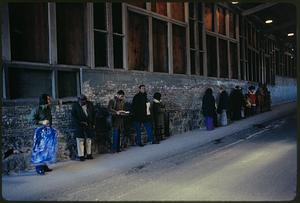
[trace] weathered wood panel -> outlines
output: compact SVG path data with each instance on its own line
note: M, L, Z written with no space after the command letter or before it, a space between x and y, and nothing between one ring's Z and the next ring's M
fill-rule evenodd
M48 62L49 58L49 49L48 22L47 3L9 3L10 36L11 38L11 50L12 60L26 61L35 62Z
M184 3L180 2L181 3L170 3L171 5L171 14L172 18L176 20L183 21L183 22L185 21L184 8Z
M185 74L186 72L186 50L185 29L186 28L175 25L173 25L173 72L176 73L181 74Z
M165 22L154 19L153 20L153 68L154 72L168 72L168 46L167 29L167 25Z
M84 65L85 61L84 33L83 10L83 3L56 3L57 21L57 35L58 57L58 64Z
M128 12L128 66L129 70L148 70L149 57L148 38L148 19L146 16L131 12Z

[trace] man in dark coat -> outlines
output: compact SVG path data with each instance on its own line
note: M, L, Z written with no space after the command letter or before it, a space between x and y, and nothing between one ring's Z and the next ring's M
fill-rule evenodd
M244 97L239 86L236 86L234 90L231 93L229 99L229 104L231 115L231 119L234 120L240 120L241 118L241 110L243 106L244 102Z
M75 135L77 143L77 150L80 161L84 161L85 159L85 155L84 151L86 151L86 159L93 159L91 150L92 140L95 134L95 113L93 105L90 101L88 101L86 96L84 95L80 95L79 99L78 97L78 102L73 104L71 113L73 126L75 130Z
M153 97L153 101L151 106L151 110L153 122L154 128L154 142L155 144L159 144L160 140L164 139L163 138L164 126L165 105L161 102L161 95L159 92L155 92Z
M147 94L145 90L145 85L140 85L139 88L139 93L137 93L134 97L132 101L132 108L133 124L137 134L136 137L136 144L140 146L145 146L142 144L141 137L141 124L142 126L142 123L146 130L148 137L148 142L153 142L153 134L151 122L150 103L148 99L147 98Z
M228 94L224 88L224 87L221 86L220 89L219 99L218 103L217 112L218 113L220 118L220 122L221 126L223 126L227 125L227 112L229 99Z
M121 134L123 139L122 138L123 143L122 143L124 146L124 140L125 134L124 136L125 127L124 125L125 117L129 115L129 111L125 111L125 102L124 100L125 94L123 90L119 90L114 98L115 99L110 100L108 105L108 109L111 114L112 118L113 137L112 142L112 152L119 152L121 151L120 146L120 138Z

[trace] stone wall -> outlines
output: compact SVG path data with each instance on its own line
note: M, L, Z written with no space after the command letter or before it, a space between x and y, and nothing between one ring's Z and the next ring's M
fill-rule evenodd
M297 80L293 78L291 78L276 76L275 79L275 84L277 84L273 86L269 85L268 88L270 90L271 94L272 101L272 105L274 105L286 102L295 101L296 101L297 97Z
M108 152L110 140L110 134L105 127L103 123L105 119L103 116L108 102L115 94L119 89L123 89L126 95L126 99L129 103L138 90L139 84L145 84L149 99L151 100L154 92L158 91L162 93L162 99L166 104L166 108L170 115L170 128L171 134L176 134L203 127L203 117L200 112L202 101L202 97L207 87L211 87L216 97L219 85L224 85L229 93L236 84L242 86L245 91L250 84L246 81L223 79L200 77L202 76L174 75L155 73L131 71L103 70L83 70L82 85L82 91L95 104L97 112L97 134L93 146L93 153L103 153ZM3 103L2 114L3 131L2 138L2 153L11 148L18 150L19 154L14 154L3 161L3 172L7 172L15 169L20 170L32 168L30 161L32 143L34 130L31 124L27 119L33 107L37 105L37 101L33 102L21 102L7 101ZM59 104L59 101L53 101L52 114L53 112L53 126L58 130L59 138L58 162L75 158L76 150L76 143L72 131L70 114L72 102ZM285 85L284 78L278 78L277 81L280 79L280 86L269 87L273 100L277 103L283 102L288 97L280 98L282 91L289 89L289 98L296 95L290 88L294 83L292 80ZM132 137L131 144L134 141Z

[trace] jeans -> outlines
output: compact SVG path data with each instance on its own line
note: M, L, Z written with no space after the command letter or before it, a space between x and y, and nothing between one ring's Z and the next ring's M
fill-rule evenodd
M136 122L136 120L133 124L137 134L136 137L136 143L137 145L141 145L142 144L141 139L141 125L142 123L145 128L147 133L147 139L148 137L147 141L149 142L153 142L153 132L151 123L147 122Z
M119 153L120 149L120 136L119 129L115 128L113 130L112 148L112 151L116 152L117 150Z

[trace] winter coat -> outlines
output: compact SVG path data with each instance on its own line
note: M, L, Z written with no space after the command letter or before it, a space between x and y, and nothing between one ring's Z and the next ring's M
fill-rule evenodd
M122 131L124 130L124 122L125 116L129 116L127 114L123 113L119 115L118 116L116 112L121 110L125 111L125 101L123 100L119 100L116 96L114 99L110 100L108 105L108 109L111 114L112 118L112 127L115 128L116 128Z
M228 94L226 91L222 91L220 94L218 103L217 112L219 114L221 114L223 110L227 110L228 108L229 99Z
M248 93L246 95L247 101L248 99L251 104L251 106L256 106L257 104L257 94L256 96L255 92L248 91Z
M163 128L164 126L164 116L166 109L165 111L165 106L161 102L157 102L153 101L151 106L152 116L153 120L154 128Z
M215 100L214 96L209 94L205 94L202 100L202 112L205 117L214 117L216 113Z
M148 122L151 120L151 116L149 115L147 115L147 110L146 103L147 103L150 101L147 99L147 95L148 94L139 92L134 97L132 101L132 112L133 120L137 122Z
M87 113L88 113L87 117L79 103L77 102L72 105L72 109L71 113L72 117L72 121L73 127L75 131L74 131L76 138L92 138L95 134L95 128L94 130L95 122L95 113L94 108L92 103L88 101L86 104L87 108ZM81 124L81 122L85 122L89 125L85 126L84 124Z
M52 123L52 119L51 108L46 106L47 105L39 105L39 106L33 109L30 115L29 120L37 127L39 127L43 125L39 124L39 121L48 120L51 127Z
M240 112L242 107L244 106L244 96L241 91L242 90L234 89L231 93L229 97L229 104L230 110L234 112L235 111Z

